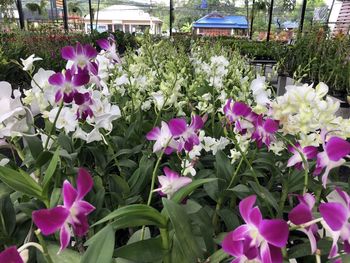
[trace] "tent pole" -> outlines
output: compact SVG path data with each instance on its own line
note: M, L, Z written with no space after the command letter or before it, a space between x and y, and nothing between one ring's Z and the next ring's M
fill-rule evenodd
M66 0L61 1L63 2L63 12L64 28L67 33L68 31L68 15L67 4Z
M301 33L303 30L303 28L305 16L307 1L308 0L303 0L303 2L301 14L299 29L299 33Z
M252 40L253 32L253 26L255 11L255 0L253 0L252 5L251 15L250 30L250 37L249 35L250 40Z
M19 17L20 28L23 30L25 26L24 23L24 16L22 4L21 0L17 0L17 6Z
M169 13L170 18L169 23L169 34L171 38L172 35L173 19L173 0L170 0Z
M90 21L90 33L94 32L93 31L93 18L92 5L91 0L89 0L89 7Z
M270 38L271 26L272 20L272 16L273 10L274 0L271 0L269 11L269 18L268 27L267 38L267 42L269 42Z

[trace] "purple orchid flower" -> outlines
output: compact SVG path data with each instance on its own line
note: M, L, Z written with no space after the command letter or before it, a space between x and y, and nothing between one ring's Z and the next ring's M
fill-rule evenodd
M37 210L33 212L32 217L34 222L44 235L48 235L52 234L58 230L60 230L60 244L61 242L60 252L68 246L71 236L69 225L71 225L75 234L80 237L85 235L87 232L89 227L87 217L95 208L89 203L83 200L84 196L93 188L93 181L91 176L84 168L80 168L78 173L77 184L77 190L67 181L64 180L62 194L65 203L54 208Z
M92 62L91 60L95 59L97 55L97 52L95 48L88 44L83 46L79 43L77 43L75 48L71 46L67 46L62 48L61 51L62 58L66 60L74 62L73 63L72 68L75 72L79 69L83 70L86 69L93 74L96 75L97 73L96 63Z
M192 182L192 179L187 177L182 176L184 177L179 176L179 174L172 170L167 167L164 167L163 171L164 171L165 176L158 176L158 180L160 184L160 187L154 190L160 192L160 194L165 195L170 199L179 189L187 185Z
M199 131L204 125L203 119L199 116L197 115L193 115L195 116L192 116L190 125L187 125L186 120L181 118L176 118L169 121L169 128L171 132L175 139L179 141L179 144L178 151L182 151L184 148L186 151L190 151L193 149L194 145L199 145L200 141L198 135Z
M293 152L293 156L289 158L287 165L287 167L295 166L297 168L295 169L301 170L303 167L303 162L302 158L300 154L301 153L304 155L306 160L308 160L316 158L317 154L317 147L311 146L307 146L303 148L301 147L299 143L297 143L293 146L296 146L294 147L290 145L289 144L288 149L292 154ZM294 148L296 147L299 151L299 152Z
M268 147L269 147L271 143L275 138L274 134L278 131L279 126L278 122L272 119L268 118L265 120L263 120L263 116L259 115L256 120L255 123L255 130L252 135L252 140L256 140L258 147L261 147L263 143L264 144Z
M330 253L329 254L329 258L337 257L338 251L338 244L339 237L343 242L343 248L346 253L350 253L350 197L346 192L336 188L335 195L336 202L332 202L324 203L320 204L319 209L320 213L324 220L323 226L326 228L331 235L333 241Z
M314 218L312 214L312 210L315 204L315 199L313 195L308 193L307 193L302 196L300 195L298 196L299 204L291 210L288 216L290 221L294 224L297 225L301 225L312 221ZM311 248L311 252L314 254L316 252L317 246L315 235L317 235L318 228L316 223L304 228L297 229L299 230L306 234L310 241Z
M222 243L223 250L227 253L235 257L235 259L231 262L236 263L246 262L246 260L256 260L257 262L268 263L279 263L283 261L282 253L280 248L284 247L286 244L288 239L289 231L287 223L283 220L279 219L262 219L262 215L259 208L254 206L257 197L253 195L242 200L239 205L240 212L246 224L240 226L226 236Z
M322 130L321 135L323 142L323 147L324 151L317 154L317 159L316 168L313 175L319 175L325 168L325 171L322 176L322 181L323 187L326 187L328 177L329 173L332 169L340 166L345 163L345 158L350 152L350 143L343 139L335 136L330 138L326 143L326 132Z
M106 54L106 57L112 61L117 63L121 63L121 61L119 56L117 53L116 48L116 44L113 36L112 36L107 39L103 39L97 40L97 44L99 45L101 49L105 50Z
M164 153L169 155L170 154L175 150L178 148L178 144L173 138L173 136L167 123L163 121L162 120L161 127L162 128L156 127L155 127L149 132L148 132L146 136L147 140L154 141L152 140L156 141L153 147L153 152L157 152L164 149Z
M0 262L7 263L24 263L24 262L20 255L15 246L11 246L0 253Z
M77 114L77 118L82 120L86 120L88 116L89 117L92 118L93 116L93 112L90 106L93 104L93 101L89 92L84 93L80 93L78 92L74 94L74 100L75 102L78 106Z
M49 83L54 86L58 88L55 94L55 102L59 102L63 98L64 103L70 103L73 101L74 93L76 92L76 88L84 85L88 83L90 79L88 72L86 71L79 70L77 74L73 73L73 71L69 69L67 70L66 70L64 74L60 72L56 73L49 77Z
M242 102L233 102L232 98L231 98L229 99L228 99L223 109L224 113L227 118L229 122L229 123L233 123L237 121L241 117L247 117L252 111L252 109L246 104Z

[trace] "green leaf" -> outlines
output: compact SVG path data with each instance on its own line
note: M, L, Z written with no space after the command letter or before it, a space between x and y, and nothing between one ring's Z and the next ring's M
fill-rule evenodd
M217 178L220 178L225 180L221 182L219 182L219 187L226 187L225 181L228 182L229 182L233 173L233 165L232 165L230 160L227 156L223 151L218 151L215 156L216 160L216 168Z
M24 171L18 172L15 170L5 167L0 167L0 180L2 181L11 188L15 190L24 194L42 199L42 193L43 191L40 185L37 183L26 173Z
M160 226L161 228L165 228L167 224L166 220L162 214L161 214L155 209L146 205L140 204L135 204L120 208L110 213L109 215L95 223L93 226L112 220L122 220L119 222L128 223L124 220L130 220L130 224L135 222L143 220L147 222L151 222L152 224ZM115 224L116 227L119 224Z
M182 188L173 195L172 200L177 203L181 203L186 197L196 189L204 184L212 182L217 180L217 178L207 178L205 179L200 179L192 181L191 183Z
M230 191L234 192L236 196L240 199L243 199L251 194L252 194L252 190L248 187L247 186L242 184L239 184L234 187L230 189L227 190Z
M66 249L61 252L58 255L57 253L59 250L60 248L61 247L55 244L49 244L48 247L48 251L50 256L54 263L79 263L81 257L79 253L75 251L70 249Z
M255 182L249 181L249 185L250 184L257 195L264 200L266 200L276 211L279 209L278 204L276 200L273 196L270 191L268 191L265 187L257 185Z
M84 254L80 262L83 263L111 263L113 255L114 248L115 242L115 232L112 226L108 225L102 229L89 240L89 246L87 250Z
M4 230L0 232L6 233L9 237L12 234L15 228L16 224L16 214L11 200L9 196L5 196L5 197L0 199L0 214L1 212L0 219L0 231L3 226Z
M43 151L42 141L37 137L33 136L25 136L24 138L28 145L28 147L34 159L37 159L38 157Z
M197 262L199 258L202 258L202 253L200 248L196 241L192 232L192 228L188 216L182 207L178 204L171 200L165 199L167 198L162 198L162 203L163 201L164 208L168 215L174 229L176 238L179 242L180 249L185 257L191 262Z
M59 153L60 149L58 148L57 148L48 167L45 173L45 175L43 181L43 186L44 190L46 190L48 186L48 184L54 173L57 167L58 162L60 158L59 157Z
M222 249L218 250L208 258L211 259L207 262L214 263L219 263L223 261L225 259L229 257L229 255L225 253Z
M154 262L158 261L162 259L164 254L162 249L162 245L161 238L157 237L158 238L153 238L135 242L121 247L116 250L114 256L130 260L137 262Z

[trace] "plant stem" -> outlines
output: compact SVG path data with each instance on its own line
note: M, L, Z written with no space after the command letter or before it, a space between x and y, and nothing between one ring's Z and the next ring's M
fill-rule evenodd
M56 124L59 116L62 110L64 104L62 100L62 102L60 104L58 111L56 115L53 123L47 138L45 143L44 150L45 151L46 151L48 147L49 141L53 133L56 128Z
M36 230L35 233L39 241L39 242L43 249L43 254L47 262L48 263L54 263L51 258L48 252L47 246L45 241L41 234L40 230Z
M171 259L169 251L170 250L169 235L167 228L160 228L160 234L162 241L162 248L166 253L163 258L163 263L171 263Z

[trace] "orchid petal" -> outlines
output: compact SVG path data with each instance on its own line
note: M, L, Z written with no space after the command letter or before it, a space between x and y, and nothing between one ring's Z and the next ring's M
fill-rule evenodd
M233 231L229 233L228 233L223 240L221 245L223 250L227 253L233 256L238 257L242 255L243 255L243 242L241 241L234 241L233 238Z
M164 174L167 175L165 176L171 180L175 180L179 178L179 174L167 167L164 167L163 172L164 170Z
M312 220L313 219L312 214L310 209L311 208L306 205L301 203L301 204L298 205L291 210L288 216L290 221L294 224L297 225L303 224L308 222Z
M324 203L320 204L319 209L320 212L322 216L326 222L333 231L337 231L340 230L347 221L348 217L347 213L349 212L346 209L342 204L334 202L330 202L328 203Z
M178 136L182 134L186 131L187 127L186 121L184 119L176 118L171 120L170 120L168 125L171 133L174 136Z
M256 196L254 195L250 195L252 196L247 197L244 199L239 203L239 207L240 213L245 222L250 222L249 217L249 215L256 201Z
M22 259L15 246L11 246L0 253L0 262L7 263L24 263Z
M265 131L269 133L274 133L278 130L279 126L278 122L274 120L267 118L269 119L266 119L263 126Z
M93 181L91 176L88 171L82 168L80 168L78 172L77 185L78 199L81 199L92 189L93 185Z
M79 73L81 74L77 74L73 76L72 80L72 84L76 87L82 86L87 84L88 82L89 84L90 78L89 74L85 73Z
M95 210L95 207L93 206L89 203L85 201L81 200L77 202L77 206L76 207L78 212L82 214L87 215L91 213L91 212Z
M63 184L63 188L62 193L64 201L64 206L68 209L72 206L75 201L77 197L77 192L69 182L70 181L65 180Z
M147 140L157 140L161 132L160 128L159 127L155 127L150 131L148 132L146 136Z
M61 55L63 59L68 60L74 60L76 56L75 50L74 47L70 46L66 46L61 49Z
M37 227L41 230L44 235L48 235L52 234L62 227L69 215L69 210L62 206L59 206L54 208L48 209L44 209L38 210L33 212L32 215L33 220Z
M100 39L96 41L100 48L106 50L108 50L110 46L110 44L108 40L106 39Z
M262 220L262 221L259 227L259 231L262 236L266 239L266 241L273 245L277 247L284 247L286 244L288 239L289 233L289 229L287 224L284 220L278 219L273 219L269 220Z
M84 53L87 57L89 59L95 58L97 56L97 52L96 49L89 44L88 44L84 46Z
M60 232L60 248L59 253L68 247L70 240L71 237L68 225L66 224L65 224L61 227Z
M197 115L194 115L193 117L192 115L190 127L194 129L195 130L201 129L203 127L204 123L201 117Z
M52 75L51 75L48 80L48 82L52 85L59 86L63 86L65 81L65 78L63 74L61 73L56 73Z
M333 161L338 161L350 153L350 143L345 140L338 137L333 137L327 142L326 147L326 151L329 159Z

